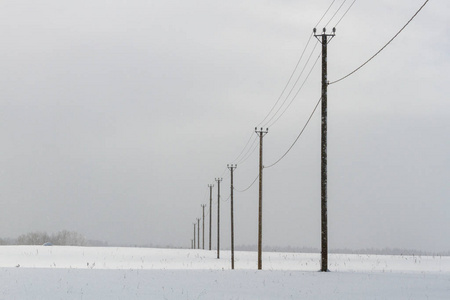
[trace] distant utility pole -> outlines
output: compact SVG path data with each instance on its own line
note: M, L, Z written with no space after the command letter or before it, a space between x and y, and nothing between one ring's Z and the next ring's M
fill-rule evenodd
M210 198L209 215L209 250L211 250L211 241L212 237L211 233L212 223L212 188L215 186L212 184L208 184L208 186L210 190Z
M195 240L191 239L191 249L194 249L194 241Z
M331 34L326 34L326 28L323 28L323 34L316 34L316 28L313 29L314 35L322 45L322 73L321 96L322 107L321 124L321 271L324 272L328 272L328 242L327 238L328 234L327 229L327 87L329 83L327 79L327 45L335 35L335 29L334 27Z
M219 260L220 256L220 183L222 180L222 178L216 178L215 181L217 181L218 187L218 202L217 206L218 208L217 213L218 211L217 222L217 257Z
M198 244L196 245L198 245L197 248L200 249L200 218L197 218L197 240Z
M259 202L258 225L258 270L262 270L262 186L263 180L262 182L263 176L263 137L268 133L268 129L267 127L264 131L262 127L259 131L255 126L255 131L260 138L259 173Z
M203 218L202 224L203 222L202 227L203 227L202 232L203 237L202 242L202 247L204 251L205 247L205 215L204 211L205 211L206 204L203 204L201 205L202 209L202 220Z
M233 182L233 173L237 166L236 164L230 164L232 165L227 165L227 166L231 173L231 202L230 200L231 208L231 269L234 269L234 230L233 207L233 189L234 191Z
M196 237L196 223L193 223L194 227L194 245L193 249L195 249Z

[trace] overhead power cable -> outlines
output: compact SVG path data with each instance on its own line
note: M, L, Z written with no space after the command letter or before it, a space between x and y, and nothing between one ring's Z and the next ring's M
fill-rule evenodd
M377 52L365 62L357 68L348 74L339 79L329 83L329 84L333 84L343 80L344 79L350 76L356 72L364 66L369 62L383 50L403 31L407 26L417 15L428 2L430 0L426 0L424 3L401 29Z
M277 110L267 122L266 121L262 127L267 127L267 123L268 124L274 119L285 104L295 87L299 81L305 70L317 46L319 42L317 40L316 43L307 60L305 64L297 78L295 82L291 88L289 92L282 103ZM295 98L295 97L290 101L292 102ZM302 84L302 86L300 89L304 86ZM277 121L279 118L278 116ZM288 107L290 105L289 103Z
M240 165L241 165L250 158L255 151L258 147L258 144L255 144L255 145L251 151L248 155L248 156L243 159L240 163ZM257 141L257 138L254 140Z
M254 139L251 145L248 149L246 153L236 164L242 164L252 155L255 150L257 146L257 137L258 136L254 135Z
M329 23L333 20L336 15L340 10L347 0L344 0L336 11L330 19L326 24L325 27L327 27Z
M202 202L204 203L207 199L207 196L209 189L205 189L205 191Z
M334 0L333 0L329 7L328 8L317 23L314 27L315 28L316 28L325 16L334 3L336 1Z
M244 151L247 147L252 139L253 136L254 138L254 132L252 131L250 136L247 142L242 150L239 154L232 162L232 163L236 163L237 160L241 158L241 156L244 152Z
M220 177L221 178L223 178L225 174L225 173L228 169L227 170L226 166Z
M284 114L293 102L301 90L308 79L319 59L321 55L321 53L320 52L309 72L307 76L300 87L297 91L293 98L292 98L290 102L285 108L281 114L277 117L277 119L268 126L266 127L272 127Z
M303 133L309 123L317 108L322 98L320 98L313 110L309 117L307 121L298 135L293 143L283 155L276 161L272 164L267 166L264 166L264 168L269 168L275 165L285 157L293 147L296 143L300 137Z
M281 99L288 86L292 79L292 78L296 71L300 63L309 44L313 36L313 34L311 34L303 51L300 57L297 62L297 63L288 80L284 88L279 96L277 100L268 113L265 117L257 126L258 127L260 127L263 122L267 119L277 105Z
M296 64L287 82L279 96L276 101L262 121L256 127L260 127L270 115L273 111L280 101L287 88L291 82L292 79L299 66L300 63L306 51L313 36L313 34L312 33L309 37L305 47L304 48L301 55ZM336 0L333 0L325 12L321 17L317 23L315 27L321 22L328 12ZM294 86L291 88L291 92L294 87L296 83L294 83ZM270 122L270 120L265 123L266 124ZM307 62L304 66L306 67ZM265 127L265 125L262 126ZM273 115L272 118L274 117Z
M312 38L313 34L311 34L298 60L296 65L276 102L262 121L257 125L260 126L266 120L277 106L292 80L295 73L300 65L300 63L304 56ZM257 147L253 147L254 142L258 139L255 139L251 145L250 144L253 134L252 134L239 154L233 161L233 163L241 164L247 160L254 152ZM325 12L321 17L317 23L315 27L322 21L333 5L336 0L333 0ZM274 125L290 106L296 96L295 95L289 104L277 118L273 123ZM294 85L293 85L289 94L289 96L297 83L299 79L299 77ZM221 177L225 176L226 169L225 169ZM277 110L278 112L283 105ZM271 119L276 116L276 112L275 114ZM296 94L297 95L300 89L299 89ZM307 63L306 63L304 68L306 67ZM266 124L270 121L269 120Z
M357 0L354 0L351 4L347 9L345 12L338 21L334 27L336 28L348 12L356 1Z
M241 190L234 188L234 190L236 190L238 192L244 192L251 188L256 181L259 177L259 173L257 176L251 184L246 188L242 190Z

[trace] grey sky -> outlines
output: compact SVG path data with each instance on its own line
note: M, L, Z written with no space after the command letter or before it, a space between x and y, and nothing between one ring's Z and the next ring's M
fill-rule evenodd
M229 246L229 180L226 165L237 157L257 125L262 121L282 91L315 25L332 1L144 1L94 0L84 1L0 1L0 141L1 145L0 200L0 237L12 237L34 230L53 232L65 229L78 231L87 237L115 243L190 246L193 221L202 214L200 204L209 202L207 185L222 175L222 245ZM450 174L449 103L447 93L450 45L450 2L431 1L399 37L368 65L347 79L329 87L329 235L331 248L400 247L431 251L450 251L450 189L447 183ZM264 172L264 245L320 247L320 119L318 110L304 134L286 158ZM329 79L333 81L353 70L372 55L398 31L422 4L423 0L403 1L357 1L337 28L337 35L328 46ZM271 127L265 139L264 159L266 166L277 160L293 142L320 96L320 60L303 88L283 116ZM257 187L256 183L248 192L235 194L236 244L257 244ZM256 152L236 168L235 185L239 190L247 187L256 176L258 159ZM323 28L342 1L337 1L318 27ZM330 30L351 2L347 2L328 26ZM310 53L317 42L313 39L306 53ZM311 60L320 55L318 45Z

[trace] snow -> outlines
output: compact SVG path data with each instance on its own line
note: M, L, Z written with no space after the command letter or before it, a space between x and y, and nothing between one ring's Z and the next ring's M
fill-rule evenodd
M221 259L216 259L217 252L204 250L92 247L0 246L0 299L176 299L396 299L448 299L450 294L450 257L433 256L393 256L329 254L330 272L325 273L319 272L320 254L283 253L263 253L263 271L256 271L257 257L255 252L235 252L235 270L230 270L230 251L221 251Z

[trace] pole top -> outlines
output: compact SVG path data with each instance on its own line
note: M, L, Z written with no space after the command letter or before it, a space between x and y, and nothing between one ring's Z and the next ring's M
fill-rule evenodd
M268 128L266 128L265 131L263 127L261 127L259 131L257 127L255 127L255 132L258 133L267 133L268 132Z
M336 32L336 28L334 27L332 28L332 32L330 33L326 33L326 29L325 27L321 30L323 30L323 33L320 34L316 34L317 30L316 28L313 28L313 34L319 41L319 42L323 43L323 38L326 37L330 37L330 39L326 42L328 43L334 37ZM322 40L319 39L319 37L322 37Z

